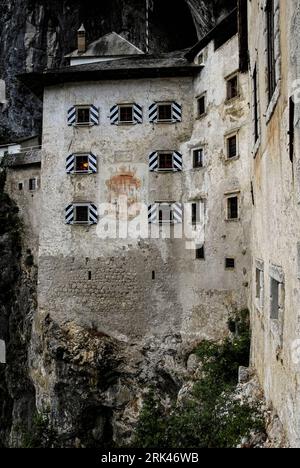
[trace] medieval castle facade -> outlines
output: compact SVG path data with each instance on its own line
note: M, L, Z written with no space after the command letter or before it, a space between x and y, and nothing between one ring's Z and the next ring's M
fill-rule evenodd
M160 55L147 55L114 32L87 46L83 26L78 32L78 50L69 56L71 66L38 74L22 75L21 80L44 100L42 151L21 142L17 150L6 147L7 191L20 207L25 229L25 245L34 255L39 268L38 302L40 314L50 314L57 323L75 322L83 326L93 326L120 341L136 343L141 338L175 335L188 347L204 338L216 340L225 336L228 316L235 311L247 308L251 311L252 335L252 364L256 369L267 398L273 405L286 431L291 445L300 447L300 317L299 313L300 245L299 229L300 171L299 92L298 88L300 13L297 0L257 0L239 3L244 7L232 12L191 50Z

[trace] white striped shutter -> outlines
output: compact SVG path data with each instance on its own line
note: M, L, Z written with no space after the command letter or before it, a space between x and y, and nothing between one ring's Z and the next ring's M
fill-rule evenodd
M180 203L174 203L173 205L172 203L172 208L174 223L182 223L183 217L183 205Z
M65 220L66 224L70 224L69 225L74 223L74 206L75 205L71 204L66 208L65 213Z
M172 105L172 120L175 122L181 122L182 120L182 106L176 102L173 102Z
M141 106L137 104L133 104L133 118L134 122L138 124L142 124L143 122L143 113L142 108Z
M153 123L156 123L158 120L158 105L156 102L149 107L149 121Z
M158 212L158 208L157 204L152 204L148 206L148 223L151 224L157 222L157 221L158 215L157 217Z
M175 172L179 171L178 172L182 171L183 167L183 158L180 152L174 151L173 156L173 164L174 170Z
M92 204L90 204L89 207L89 222L92 224L97 224L98 222L98 211L96 205Z
M89 171L92 171L93 173L97 173L97 158L94 154L90 153L88 156L89 162Z
M99 125L100 115L99 107L98 109L95 105L91 105L90 110L90 118L91 122L95 125Z
M71 126L75 124L76 122L76 108L77 107L73 106L68 111L67 121L69 126Z
M117 125L119 121L119 107L117 104L110 109L110 123L113 125Z
M151 172L157 171L158 169L158 152L154 152L149 155L149 168Z
M66 172L69 174L73 173L75 169L75 156L72 154L68 156L66 160Z

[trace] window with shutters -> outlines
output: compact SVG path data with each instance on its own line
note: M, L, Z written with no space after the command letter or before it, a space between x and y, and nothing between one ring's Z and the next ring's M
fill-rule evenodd
M183 156L177 151L155 151L149 155L149 168L151 172L181 172L183 167Z
M202 95L197 98L197 112L198 118L202 117L206 115L206 93L203 93Z
M204 149L202 148L198 148L193 150L193 168L203 168L204 166Z
M196 259L199 260L205 260L205 250L204 245L196 245Z
M29 191L35 191L37 188L37 182L36 178L32 178L30 179L29 180Z
M230 221L234 221L239 219L239 197L236 195L228 195L227 198L226 202L227 204L227 220Z
M235 268L235 259L230 257L227 257L225 260L225 269L230 270L236 269Z
M226 79L227 83L227 100L231 100L237 97L238 97L239 93L238 86L238 74L234 74L236 75L231 75L230 77Z
M89 156L87 155L75 155L75 172L78 173L88 173L89 171Z
M91 153L87 154L79 153L77 154L73 154L69 155L66 159L66 170L67 174L88 174L97 173L97 156Z
M98 108L93 105L77 105L72 107L68 110L67 117L67 121L69 126L77 125L80 126L84 126L99 125L99 117L100 113Z
M134 119L133 118L133 105L120 105L119 108L119 123L133 123Z
M158 122L168 122L172 121L172 104L170 103L161 103L163 104L158 104Z
M81 224L85 224L92 225L97 224L98 220L98 213L97 206L92 203L88 202L83 202L81 203L75 203L70 205L66 207L65 212L65 220L66 224L72 225Z
M161 171L173 171L173 153L167 152L161 152L159 153L158 154L158 170Z
M235 134L226 137L226 156L227 160L231 160L238 157L238 139L237 134Z
M83 125L90 124L90 108L89 106L87 107L78 107L76 110L76 123L80 125Z
M173 202L164 202L160 201L148 206L148 219L149 223L154 224L169 224L182 223L183 217L183 206L181 203Z

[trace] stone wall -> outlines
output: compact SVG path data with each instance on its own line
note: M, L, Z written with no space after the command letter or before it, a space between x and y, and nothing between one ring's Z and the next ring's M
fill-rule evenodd
M254 137L250 131L250 150L249 157L252 161L252 174L255 203L252 214L252 247L253 263L251 308L253 329L252 360L258 371L267 399L272 402L282 422L292 446L299 447L300 441L299 413L300 409L299 390L299 365L297 354L299 335L299 278L297 245L299 241L299 183L296 178L297 168L299 164L299 105L295 105L295 144L294 161L291 162L289 152L289 98L294 94L293 81L298 77L299 62L296 51L299 41L299 15L299 7L297 1L285 2L275 2L276 8L275 24L280 26L280 48L276 47L276 57L280 52L281 60L281 79L278 85L279 92L272 101L272 113L268 110L267 59L266 53L265 2L261 1L251 4L249 22L249 39L252 74L256 63L258 68L260 133L259 141L254 146ZM274 318L271 282L273 278L279 282L279 319ZM258 298L256 279L257 270L261 272L261 298Z

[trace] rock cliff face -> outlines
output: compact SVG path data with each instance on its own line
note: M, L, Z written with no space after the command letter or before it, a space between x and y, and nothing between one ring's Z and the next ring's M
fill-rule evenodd
M21 238L21 228L18 217L18 208L3 192L4 174L3 171L0 175L0 283L0 338L6 342L7 365L0 365L0 447L4 445L21 445L20 434L29 429L35 412L35 391L29 376L28 357L28 352L31 336L32 320L36 305L35 285L36 281L36 273L34 268L21 267L26 256L22 257Z
M145 0L105 0L100 2L96 0L54 0L50 2L46 0L0 0L0 141L34 134L41 130L41 103L22 86L15 77L20 73L40 70L46 67L59 66L64 62L64 55L76 48L76 31L83 21L88 33L88 40L91 41L113 30L121 34L143 50L145 46ZM154 8L150 15L150 43L152 52L167 51L190 46L209 29L217 19L234 6L236 0L166 0L162 1L154 0ZM6 86L6 98L4 94L4 82Z

